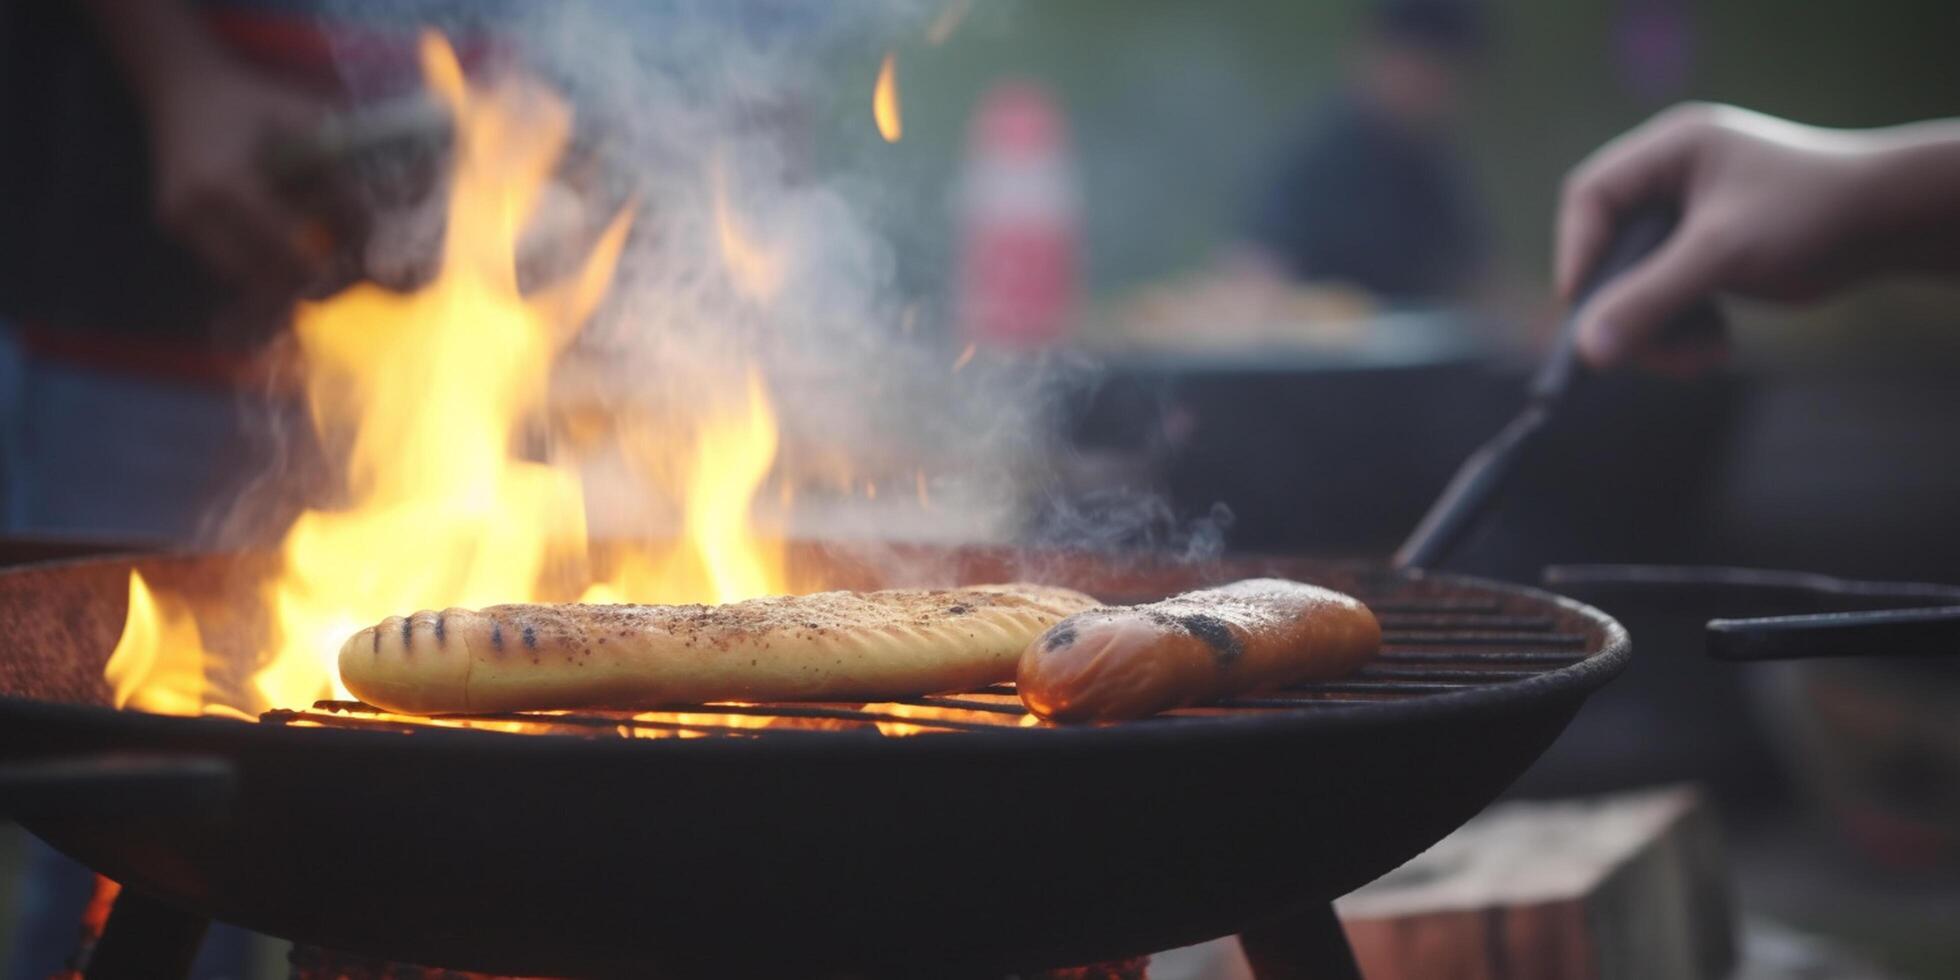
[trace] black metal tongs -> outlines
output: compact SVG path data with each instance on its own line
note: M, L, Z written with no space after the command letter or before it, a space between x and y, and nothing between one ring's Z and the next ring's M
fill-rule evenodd
M1651 207L1631 215L1620 224L1603 258L1586 274L1554 346L1532 380L1526 405L1513 420L1465 461L1392 559L1393 568L1406 569L1432 568L1449 554L1484 514L1543 429L1557 413L1586 373L1577 356L1577 331L1580 313L1603 286L1640 262L1668 239L1678 218L1672 207ZM1683 342L1722 330L1719 316L1712 304L1703 302L1674 318L1662 336Z
M1960 655L1960 586L1852 581L1805 573L1746 569L1621 565L1571 565L1548 568L1545 581L1561 589L1632 591L1826 609L1802 614L1713 619L1706 624L1707 652L1716 659L1740 661L1879 655ZM1393 567L1412 570L1434 567L1457 546L1483 515L1535 441L1586 374L1576 351L1578 314L1604 285L1635 265L1666 241L1678 218L1673 208L1650 207L1623 220L1604 258L1588 273L1553 349L1532 380L1528 403L1510 423L1466 460L1393 558ZM1661 343L1701 343L1724 328L1713 303L1703 302L1678 315L1663 331ZM1866 607L1846 611L1832 606Z

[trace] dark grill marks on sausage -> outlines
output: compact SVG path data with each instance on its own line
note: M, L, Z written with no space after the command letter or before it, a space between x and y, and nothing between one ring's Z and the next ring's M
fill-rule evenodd
M1073 644L1078 636L1076 629L1071 623L1064 621L1048 631L1042 646L1044 652L1052 653Z
M1244 653L1242 642L1227 623L1215 617L1204 614L1188 614L1174 618L1176 623L1186 631L1207 645L1220 669L1230 668Z
M580 604L560 610L529 604L511 604L488 607L480 612L487 617L507 617L513 629L532 628L535 638L524 645L537 651L564 642L586 642L602 634L623 640L637 630L656 629L689 646L702 645L718 648L777 631L822 635L850 627L868 605L878 604L893 610L874 614L926 628L947 617L971 615L1002 608L1044 611L1056 616L1075 611L1065 590L1051 596L1035 585L1027 595L966 589L854 593L838 592L789 597L770 597L717 606L699 605ZM574 608L582 623L571 628L562 616ZM572 638L579 633L589 637L584 641Z
M452 608L459 631L454 652L445 645L449 624L443 609L423 609L406 617L390 616L368 629L373 658L360 658L358 634L342 647L341 665L347 686L372 703L420 713L536 708L585 703L593 690L628 703L641 698L672 700L671 689L707 691L727 675L730 694L778 691L791 696L870 693L861 686L907 683L915 670L925 691L941 685L941 660L960 669L1005 668L1045 628L1094 606L1093 598L1063 589L1016 584L1002 587L944 590L912 589L763 598L715 606L503 603L478 609ZM754 674L763 658L785 665L779 674ZM509 686L484 685L485 670L513 680ZM1062 640L1079 645L1080 621ZM738 655L751 661L749 672L736 671ZM429 638L429 649L415 652L416 636ZM399 634L403 650L387 646Z

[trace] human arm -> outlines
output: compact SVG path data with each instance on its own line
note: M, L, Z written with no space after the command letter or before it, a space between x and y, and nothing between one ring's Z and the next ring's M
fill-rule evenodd
M1581 312L1578 349L1588 362L1602 367L1649 359L1656 354L1656 337L1671 317L1711 294L1723 292L1781 301L1812 300L1874 273L1897 271L1960 271L1960 120L1940 120L1870 130L1842 130L1808 126L1726 105L1691 104L1670 109L1597 151L1568 176L1560 205L1555 273L1560 293L1570 302L1586 270L1599 259L1619 218L1658 200L1678 203L1681 218L1674 234L1652 257L1609 284Z
M283 134L305 132L327 111L320 98L236 60L209 34L185 0L83 0L111 54L129 80L148 125L154 172L154 201L158 222L192 249L215 273L245 290L260 293L291 293L320 276L332 247L323 227L286 197L263 167L265 145Z

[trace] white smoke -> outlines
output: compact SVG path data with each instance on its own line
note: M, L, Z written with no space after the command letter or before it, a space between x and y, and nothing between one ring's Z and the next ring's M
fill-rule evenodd
M693 425L739 398L751 367L764 377L782 433L776 466L759 499L762 511L795 536L836 540L1021 541L1074 549L1142 548L1196 560L1216 555L1230 514L1220 511L1186 522L1149 490L1081 496L1059 490L1053 468L1057 395L1094 373L1080 358L966 352L938 275L899 277L897 243L921 244L904 211L918 199L947 199L946 189L910 188L902 148L883 145L872 122L870 82L880 54L950 25L947 0L558 0L532 4L464 4L443 28L515 45L521 70L541 76L570 102L575 116L574 142L527 241L526 265L562 272L614 212L631 207L636 224L607 302L557 367L551 413L535 448L581 468L595 537L662 537L672 532L679 501L622 457L617 434L635 423L686 440ZM439 207L393 216L371 256L417 256L438 238ZM279 500L278 508L238 507L236 513L291 510L295 487L320 487L317 461L263 481L257 500ZM727 257L729 226L765 269L744 268ZM929 241L915 265L942 263L955 249ZM254 529L284 526L271 517L249 521Z
M789 529L804 536L1000 537L1012 528L1023 482L1043 449L1050 370L979 354L965 360L949 326L932 320L950 305L934 295L908 295L899 285L893 235L876 220L917 195L897 185L870 116L870 92L842 81L867 72L881 49L927 29L938 4L886 1L824 4L578 3L525 8L516 31L531 62L567 94L579 119L580 152L593 160L583 192L606 208L625 198L636 202L640 221L606 309L588 329L561 374L560 404L587 403L684 429L691 415L718 405L752 365L765 376L783 433L772 487L790 487ZM595 528L602 533L658 533L661 514L623 467L609 467L602 454L586 466ZM728 255L731 232L752 261L746 266ZM862 149L835 152L856 138Z

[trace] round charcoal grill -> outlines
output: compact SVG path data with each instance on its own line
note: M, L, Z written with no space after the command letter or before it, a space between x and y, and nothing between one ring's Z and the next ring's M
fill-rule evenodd
M83 560L0 574L0 758L42 777L16 781L16 811L35 833L156 905L313 944L441 967L548 976L1002 972L1110 960L1244 930L1256 961L1344 957L1327 903L1415 855L1485 806L1554 739L1585 697L1625 664L1626 634L1597 610L1535 590L1458 577L1288 560L1249 560L1194 566L1072 555L882 548L873 556L808 544L792 551L792 573L844 588L1032 579L1077 587L1110 602L1148 601L1198 585L1277 574L1342 589L1366 600L1385 626L1384 653L1355 676L1128 723L1090 727L1033 726L1007 686L879 705L716 705L645 712L509 713L427 721L334 701L245 721L111 711L101 669L121 629L132 565L160 592L187 597L223 670L246 671L263 639L251 597L267 563L249 556Z

